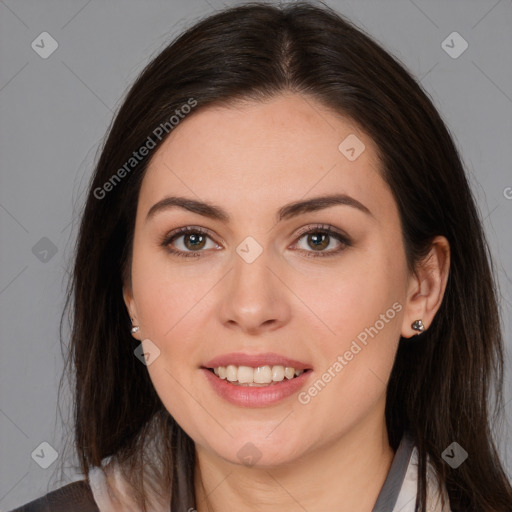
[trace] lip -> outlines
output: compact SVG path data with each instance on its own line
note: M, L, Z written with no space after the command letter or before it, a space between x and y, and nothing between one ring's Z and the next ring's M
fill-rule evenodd
M259 366L270 366L279 365L292 367L296 370L301 370L312 369L307 364L300 361L288 358L278 354L269 352L269 353L252 354L240 353L230 353L221 355L214 358L204 364L202 368L214 368L222 366L227 366L231 364L237 366L247 366L255 368Z
M306 371L299 376L289 380L285 379L281 382L256 387L234 385L225 380L218 377L210 370L206 368L201 368L200 370L208 381L215 392L222 398L235 405L248 408L265 407L275 404L296 393L304 386L309 379L313 371ZM214 358L213 363L218 364Z

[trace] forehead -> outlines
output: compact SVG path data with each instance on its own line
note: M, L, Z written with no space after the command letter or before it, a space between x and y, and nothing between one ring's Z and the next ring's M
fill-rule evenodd
M300 95L292 94L277 97L265 102L244 102L224 107L214 106L198 110L181 121L153 155L142 184L139 208L146 212L154 203L171 193L220 203L237 214L250 210L255 211L262 205L275 210L285 203L307 197L336 192L349 194L364 203L374 203L377 194L390 206L390 192L381 177L375 144L356 123L334 112L311 98ZM347 145L355 148L357 158L347 159Z

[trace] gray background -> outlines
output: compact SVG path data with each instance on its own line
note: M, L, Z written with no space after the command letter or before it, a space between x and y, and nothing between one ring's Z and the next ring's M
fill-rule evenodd
M0 333L2 337L0 365L0 510L8 510L80 477L73 468L72 450L65 448L64 437L72 432L62 422L57 406L57 389L63 366L58 330L79 211L101 141L124 94L140 70L171 38L206 14L235 3L210 0L138 1L28 1L0 0L0 229ZM398 58L421 80L454 136L467 169L480 208L495 260L502 296L503 320L507 351L505 394L507 422L496 431L502 455L510 475L512 471L509 422L512 414L512 380L510 376L512 236L510 226L512 202L512 0L429 1L425 0L326 0L328 4L350 18ZM45 30L58 42L58 48L49 58L43 60L30 45ZM450 57L440 44L455 30L468 42L468 49L457 58ZM44 470L31 455L34 451L49 458L50 449L37 447L47 441L58 453L58 460ZM69 391L60 400L63 418L69 418ZM57 480L56 467L65 459L65 478Z

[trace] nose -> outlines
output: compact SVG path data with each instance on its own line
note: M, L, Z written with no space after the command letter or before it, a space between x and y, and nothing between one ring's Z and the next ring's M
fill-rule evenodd
M264 250L254 261L248 262L242 257L235 253L233 259L233 267L226 278L219 311L221 322L230 329L237 329L247 334L257 335L280 328L289 322L291 314L290 297L292 293L285 283L285 277L276 264L272 264L269 251Z

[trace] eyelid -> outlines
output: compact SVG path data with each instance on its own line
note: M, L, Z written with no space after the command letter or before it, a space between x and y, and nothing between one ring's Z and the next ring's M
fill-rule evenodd
M208 236L212 236L212 232L206 228L200 226L192 225L187 225L175 229L170 231L171 232L166 233L165 238L170 238L176 235L185 233L190 232L198 232L203 234L207 234Z
M333 226L329 224L321 224L318 223L314 224L307 225L301 228L296 232L295 237L300 237L307 233L308 233L314 230L323 231L328 231L333 232L349 240L349 237L345 233Z

